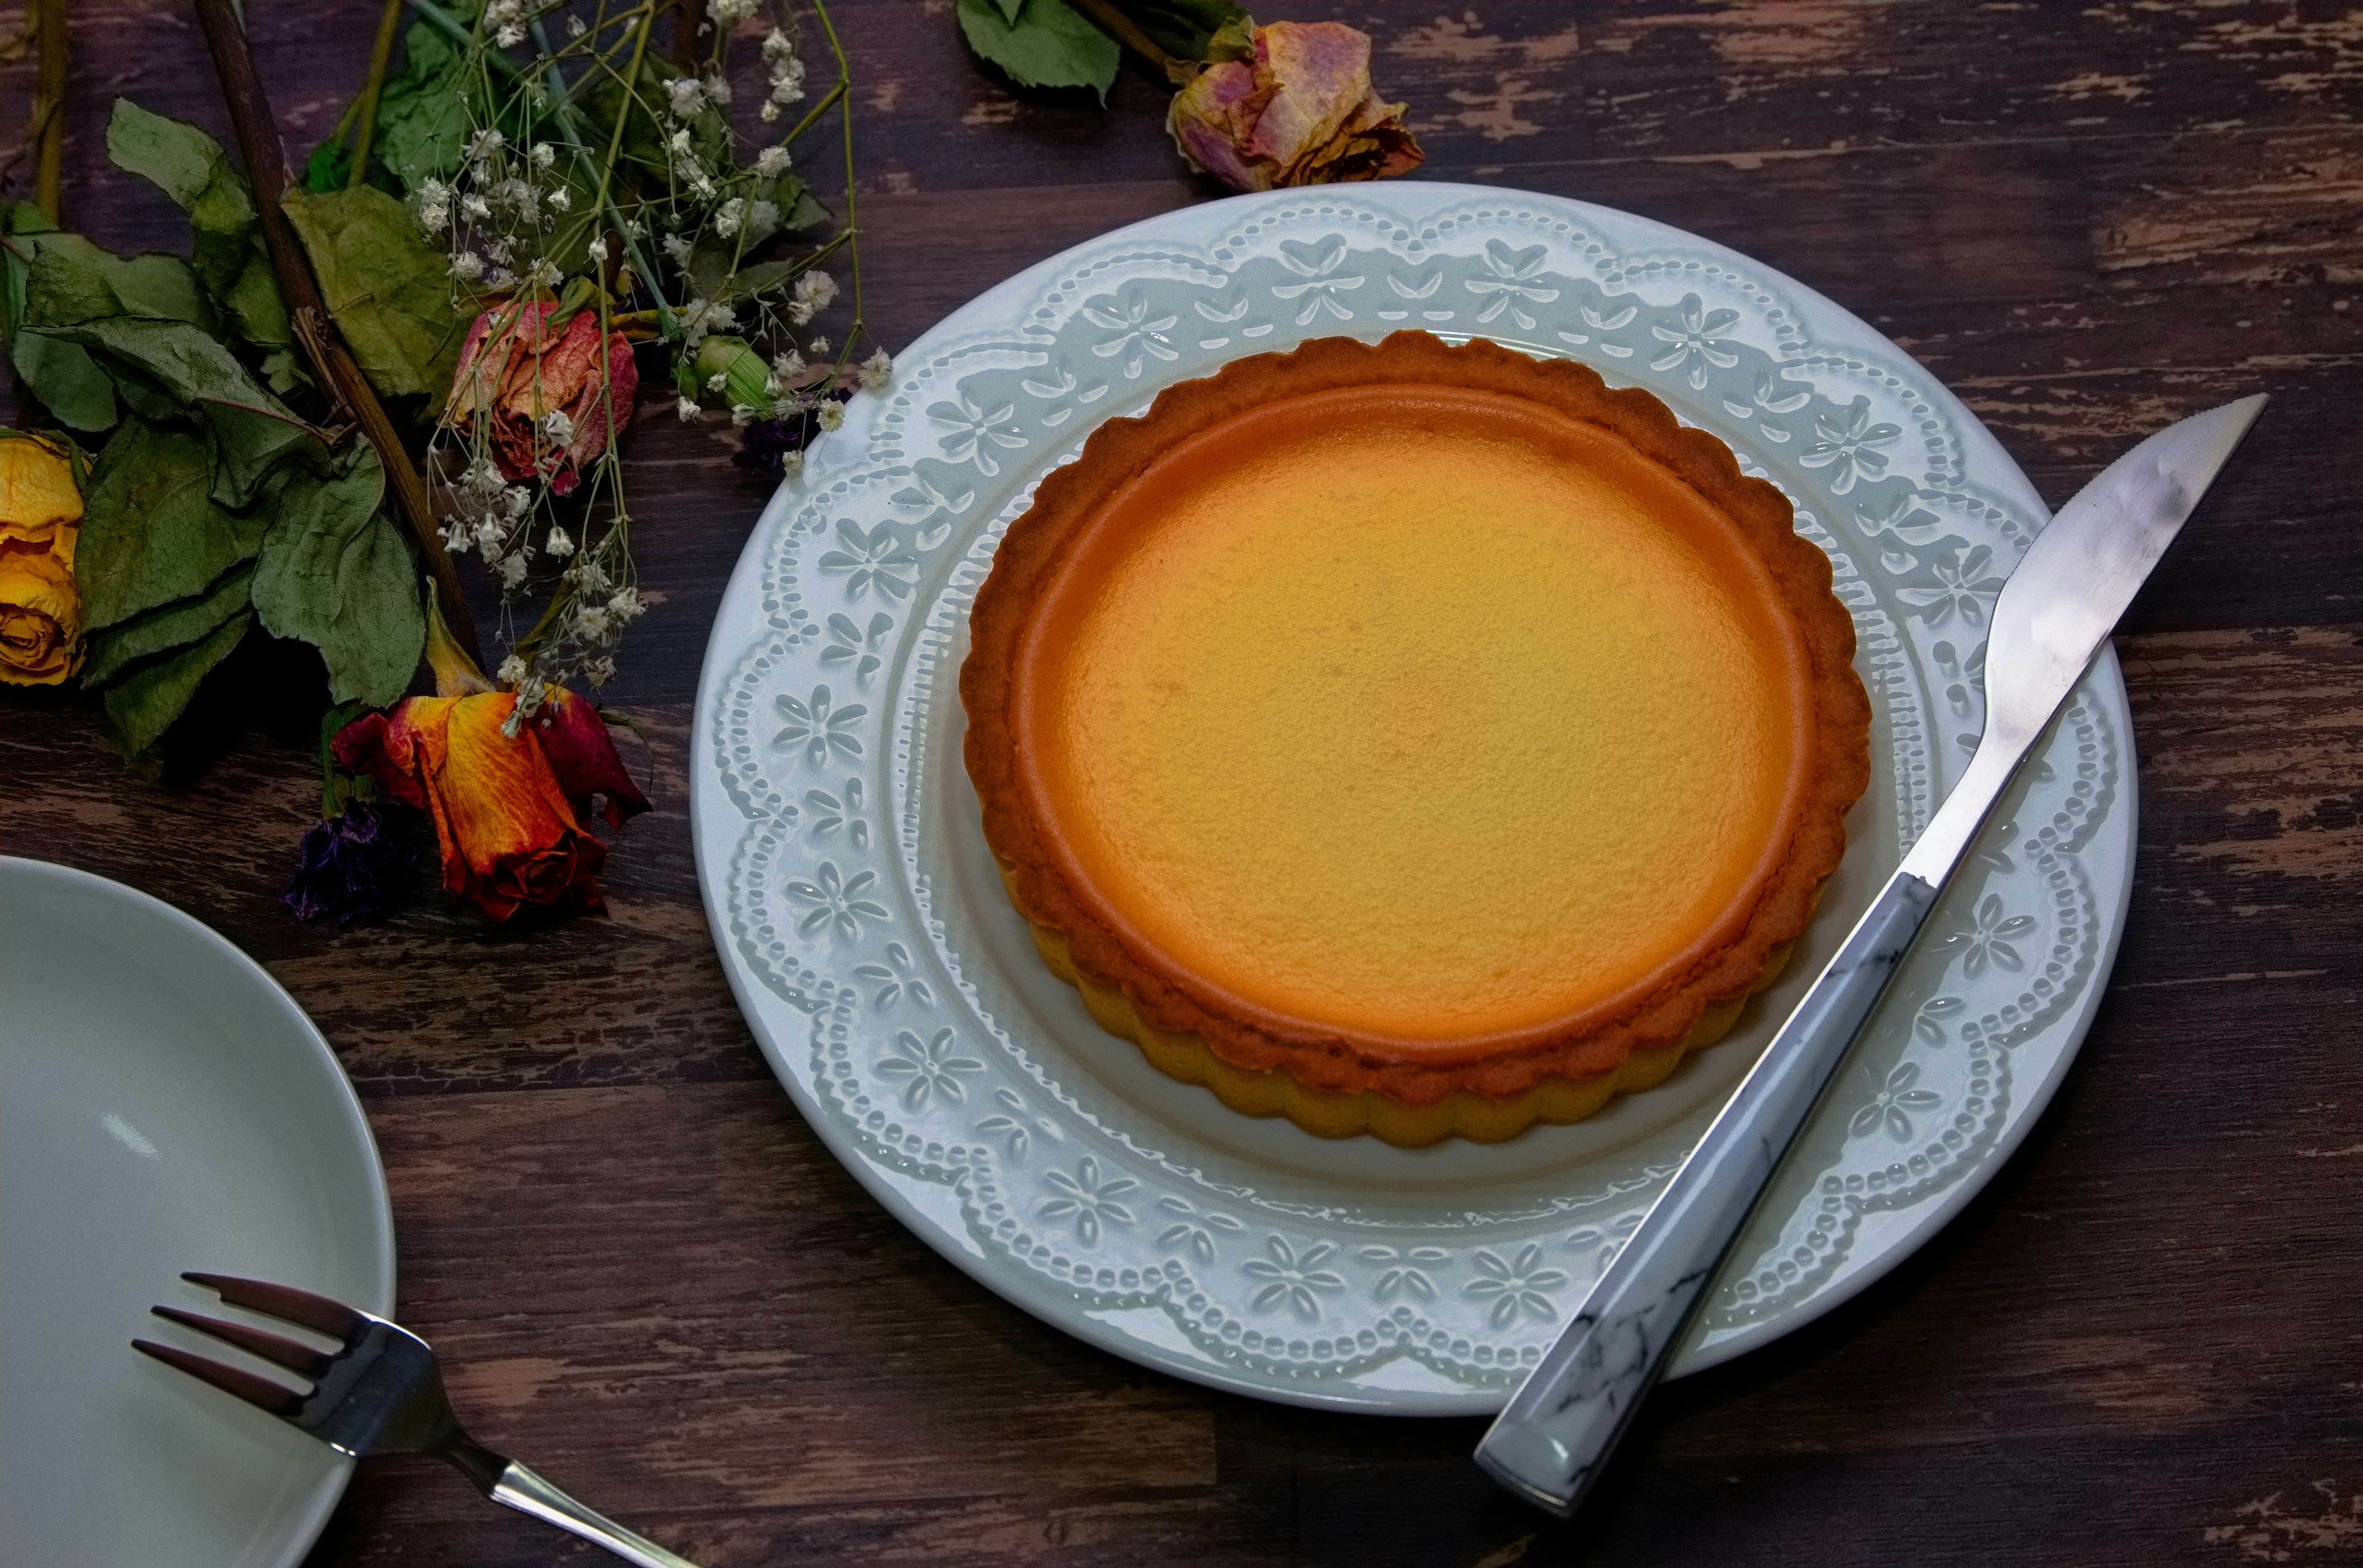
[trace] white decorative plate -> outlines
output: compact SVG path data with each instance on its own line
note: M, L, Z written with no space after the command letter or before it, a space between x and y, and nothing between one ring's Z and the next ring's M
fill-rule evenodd
M383 1176L365 1116L337 1059L306 1015L260 965L199 921L138 891L64 866L7 857L0 864L0 1562L50 1568L285 1568L303 1560L342 1493L354 1463L288 1425L129 1349L136 1334L269 1372L216 1341L149 1315L156 1302L226 1316L216 1296L177 1277L191 1269L277 1280L390 1314L394 1292L394 1233Z
M1910 358L1841 308L1757 261L1662 225L1570 200L1473 186L1402 183L1227 199L1139 224L1073 250L992 289L904 352L890 391L864 397L764 512L717 616L696 714L693 830L708 914L741 1005L773 1068L821 1137L894 1214L986 1285L1061 1328L1138 1362L1265 1398L1411 1414L1498 1409L1960 772L1981 726L1980 663L1992 597L2047 512L1979 421ZM960 754L967 610L1003 530L1096 423L1236 357L1339 333L1371 339L1407 327L1572 358L1658 395L1793 498L1801 531L1830 553L1875 708L1873 786L1850 819L1851 848L1788 975L1725 1042L1581 1125L1411 1152L1240 1117L1152 1070L1043 968L997 880ZM1674 1371L1697 1370L1773 1339L1857 1293L1942 1225L2011 1150L2050 1095L2097 1006L2130 887L2134 807L2125 691L2105 652L1962 874L1713 1293Z

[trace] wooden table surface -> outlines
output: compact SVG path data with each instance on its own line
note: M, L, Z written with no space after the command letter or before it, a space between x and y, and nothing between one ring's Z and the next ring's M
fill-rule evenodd
M1772 1348L1662 1392L1600 1502L1572 1527L1545 1527L1468 1462L1481 1422L1333 1417L1235 1398L1136 1368L1057 1333L975 1284L890 1219L826 1151L764 1068L727 989L699 904L684 815L695 674L719 595L766 493L728 463L728 432L650 417L629 436L643 579L663 600L634 631L614 696L654 738L657 810L629 826L610 865L611 917L512 935L424 893L392 923L339 933L295 924L274 901L316 801L312 703L207 704L166 783L138 783L100 750L91 706L72 696L6 699L4 845L117 878L199 915L263 962L319 1021L361 1090L386 1163L400 1241L401 1317L438 1343L478 1434L704 1562L1660 1563L2363 1562L2363 1033L2357 744L2363 725L2363 16L2346 0L1486 4L1481 11L1365 0L1341 14L1377 37L1380 86L1412 104L1432 175L1573 195L1680 225L1765 260L1875 322L1959 393L2057 505L2130 439L2197 408L2261 388L2275 405L2133 612L2120 639L2140 756L2139 866L2123 954L2082 1057L2025 1146L1949 1229L1862 1298ZM866 261L876 327L896 347L992 282L1114 225L1208 198L1162 137L1163 90L1128 73L1106 107L1019 101L963 54L947 0L839 0L856 69ZM66 220L116 249L184 247L187 229L159 195L105 163L102 125L115 95L228 132L191 12L174 0L74 0ZM573 1549L429 1463L364 1467L312 1563L543 1563ZM367 0L249 0L261 62L293 147L322 136L361 76L376 7ZM32 67L3 67L5 136L18 134Z

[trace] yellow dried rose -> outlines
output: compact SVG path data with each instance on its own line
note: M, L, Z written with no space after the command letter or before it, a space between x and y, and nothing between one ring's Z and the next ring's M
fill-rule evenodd
M1188 83L1173 98L1167 128L1190 164L1241 192L1382 178L1416 167L1425 157L1403 118L1408 106L1381 101L1370 82L1370 37L1345 24L1279 22L1253 28L1251 59L1217 61Z
M83 507L70 452L61 443L36 435L0 430L0 682L17 684L57 684L79 669L82 603L72 568Z

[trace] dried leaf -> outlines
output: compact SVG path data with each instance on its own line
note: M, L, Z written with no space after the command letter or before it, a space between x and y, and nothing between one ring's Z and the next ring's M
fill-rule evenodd
M999 68L1020 86L1056 88L1091 88L1104 101L1117 74L1122 53L1114 40L1064 0L1024 0L1022 8L1013 13L993 0L958 0L957 16L966 39L978 55Z
M137 758L150 750L185 709L204 678L236 648L254 620L251 612L240 611L200 641L136 668L104 692L105 712L116 743L127 758Z
M249 609L255 562L245 560L230 569L203 594L167 604L91 635L83 676L83 685L95 688L112 684L144 661L202 640L236 615Z
M368 186L320 194L289 191L283 204L311 261L335 322L372 385L384 395L428 395L438 406L449 389L467 323L452 306L447 258L425 240L410 210L384 192Z
M239 508L250 503L270 470L292 453L324 456L317 435L264 390L221 342L191 324L117 317L56 329L55 335L91 348L116 382L134 411L151 421L194 414L209 427L220 461L213 492L223 506Z
M57 233L57 226L32 202L0 206L0 235L6 235L6 250L0 250L0 325L5 325L11 361L20 381L64 424L78 430L95 431L111 427L116 417L113 384L84 349L26 328L31 260L38 252L41 237Z
M407 35L405 69L387 79L380 94L375 146L386 167L410 190L427 179L447 177L459 167L470 124L460 51L427 23L414 23Z
M116 99L107 129L107 148L113 162L156 183L188 214L194 233L193 258L197 275L213 296L228 308L242 337L262 347L283 346L292 341L289 323L264 251L250 191L216 140L194 125L151 113L125 99Z
M304 639L319 649L328 670L332 699L386 707L401 697L422 657L426 632L416 563L401 529L379 511L384 491L383 473L375 450L363 444L345 473L322 479L300 471L290 473L275 495L275 517L264 539L252 587L253 605L266 629L276 636Z
M185 261L159 253L119 258L75 234L59 232L38 236L28 282L26 321L35 328L50 329L115 317L210 326L214 316L199 289L196 275Z
M225 573L260 550L268 519L260 515L239 515L218 506L212 496L213 455L208 441L193 432L159 428L135 416L128 419L100 454L88 492L74 568L83 595L86 627L97 631L146 611L207 592Z

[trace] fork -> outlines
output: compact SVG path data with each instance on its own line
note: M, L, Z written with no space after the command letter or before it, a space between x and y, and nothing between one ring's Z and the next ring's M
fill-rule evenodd
M556 1526L644 1568L697 1568L689 1561L616 1524L570 1496L529 1469L470 1440L453 1416L432 1350L424 1340L385 1318L301 1289L234 1276L190 1271L180 1277L216 1292L224 1302L294 1324L339 1341L339 1350L327 1352L275 1333L160 1304L151 1309L156 1316L197 1330L310 1380L308 1392L172 1346L134 1339L133 1348L282 1418L341 1452L358 1459L382 1454L427 1452L448 1461L491 1499Z

